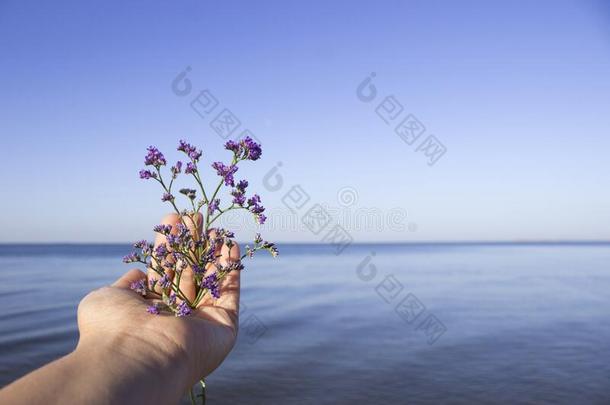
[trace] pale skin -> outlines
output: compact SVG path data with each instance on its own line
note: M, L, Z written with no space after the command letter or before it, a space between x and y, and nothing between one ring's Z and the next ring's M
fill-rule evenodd
M170 314L152 315L145 311L155 297L142 297L129 289L130 283L148 276L140 270L130 270L113 284L91 292L79 303L78 312L79 343L73 352L25 376L0 390L0 404L67 404L71 403L104 404L130 403L163 404L177 403L194 384L217 368L231 351L237 337L240 285L240 273L235 271L228 274L221 284L221 296L218 300L204 299L191 316L178 318ZM221 262L237 261L240 257L239 247L235 244L230 248L223 246L221 252ZM180 218L176 215L167 215L162 223L175 225ZM187 285L189 277L183 274L180 287L186 291L195 287ZM164 242L164 237L158 234L156 244Z

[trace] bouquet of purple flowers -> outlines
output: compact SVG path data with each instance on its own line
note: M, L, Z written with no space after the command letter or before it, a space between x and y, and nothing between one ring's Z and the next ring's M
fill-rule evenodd
M162 313L172 314L178 317L187 316L204 300L220 298L222 281L229 272L240 271L244 268L241 262L246 256L251 257L259 250L267 250L275 257L279 253L274 244L266 241L257 233L251 246L247 246L239 261L220 261L220 250L225 246L230 250L235 243L233 231L213 226L221 215L232 210L247 210L258 224L263 224L266 218L259 194L247 196L248 180L235 181L235 176L240 162L258 160L262 153L261 145L247 137L239 141L228 141L224 147L232 153L231 163L213 162L211 166L220 178L212 193L207 193L199 166L202 151L181 139L177 150L185 154L187 158L186 164L179 160L169 169L170 173L167 179L163 177L162 168L167 166L166 158L156 147L150 146L144 162L147 168L140 171L140 178L159 182L163 191L161 200L170 204L180 220L176 225L161 224L154 227L154 232L163 236L162 243L153 244L144 240L134 243L135 251L124 257L124 263L140 263L146 266L149 276L148 281L142 280L132 283L131 288L144 296L149 295L160 299L146 309L151 314L158 315ZM173 185L181 173L194 178L195 188L181 188L177 191L183 195L188 205L188 209L179 209ZM230 202L222 208L219 194L223 186L229 188ZM194 292L187 293L180 288L185 277L190 277L188 285L194 285ZM205 401L205 382L200 380L204 391L203 397Z

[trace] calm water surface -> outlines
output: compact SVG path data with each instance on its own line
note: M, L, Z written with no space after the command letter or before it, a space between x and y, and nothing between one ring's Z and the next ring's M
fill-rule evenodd
M610 245L509 245L444 244L440 245L355 245L336 257L328 247L317 245L285 245L280 260L260 257L249 264L243 276L241 328L238 343L226 362L208 379L210 403L279 403L283 404L378 403L610 403ZM89 290L113 281L128 268L120 262L130 246L58 245L0 246L0 387L72 349L77 341L76 305Z

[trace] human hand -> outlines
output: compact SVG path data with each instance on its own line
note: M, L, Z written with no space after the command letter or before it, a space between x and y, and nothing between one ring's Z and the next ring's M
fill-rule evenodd
M131 283L147 276L139 270L131 270L118 280L111 286L93 292L84 298L79 307L78 315L81 338L80 344L87 345L89 339L94 340L99 336L138 345L127 349L133 353L140 353L144 356L149 356L152 351L166 354L168 359L172 360L179 357L188 364L188 382L193 383L211 373L226 357L234 345L237 336L240 280L240 273L236 271L231 272L221 281L221 298L214 300L207 296L189 316L179 318L166 314L155 316L146 313L146 307L161 297L150 296L143 297L128 289ZM230 248L222 244L220 261L223 265L240 259L239 245L235 244ZM188 273L193 270L187 267L180 283L180 289L189 297L192 278ZM178 215L173 214L165 217L161 223L175 226L179 221ZM155 244L166 243L165 236L158 235ZM156 273L149 273L148 277L155 277ZM128 337L137 337L135 342Z
M159 298L152 295L143 297L130 289L130 283L148 277L141 270L131 270L111 285L91 292L81 302L78 309L79 342L75 351L60 359L29 374L0 391L0 403L27 404L81 403L96 404L135 403L176 403L199 380L208 375L222 363L234 345L237 336L240 284L240 272L229 272L221 282L221 296L218 300L204 299L189 316L176 317L171 314L150 315L145 308ZM222 246L220 261L223 265L240 259L239 247L235 243L231 248ZM180 218L176 215L169 215L162 220L164 224L175 225ZM188 294L189 288L187 284L193 277L182 277L180 288ZM165 242L163 235L156 239L156 244Z

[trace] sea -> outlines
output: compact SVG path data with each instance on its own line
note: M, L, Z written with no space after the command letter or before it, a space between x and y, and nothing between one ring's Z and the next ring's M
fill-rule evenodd
M262 255L246 262L242 277L240 333L236 346L223 364L207 380L207 404L474 404L567 404L610 403L610 243L412 243L408 244L354 244L343 248L320 244L280 244L280 257L276 259ZM92 289L111 283L129 268L120 259L131 250L129 245L12 245L0 245L0 387L73 350L77 342L76 309L80 300Z

